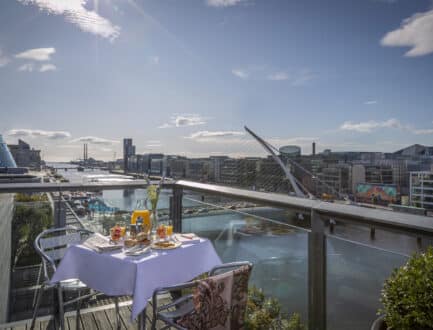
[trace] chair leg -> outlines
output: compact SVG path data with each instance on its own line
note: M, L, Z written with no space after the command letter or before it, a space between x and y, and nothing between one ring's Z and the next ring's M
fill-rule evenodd
M59 314L58 312L60 327L61 330L65 330L64 319L64 311L63 296L63 292L61 286L59 285L57 289L58 294Z
M43 295L45 285L43 283L39 289L38 289L36 301L33 314L30 330L33 330L34 328L37 315L40 303L41 300Z
M116 322L116 329L119 330L120 330L120 322L119 317L120 319L119 304L119 300L117 296L115 297L114 298L115 306Z

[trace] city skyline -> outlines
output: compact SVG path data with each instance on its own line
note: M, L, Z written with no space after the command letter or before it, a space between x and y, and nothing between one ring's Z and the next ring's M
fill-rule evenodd
M311 143L315 141L319 152L324 149L392 152L414 143L432 145L433 127L432 107L433 31L433 12L430 1L368 0L354 3L342 1L317 2L228 0L164 1L89 1L19 0L0 4L0 78L2 118L0 132L8 143L15 143L20 138L43 152L44 159L51 161L66 161L82 156L82 143L89 143L89 157L107 160L121 158L123 137L132 137L138 153L159 152L195 157L222 154L232 156L264 155L260 146L243 132L243 126L247 125L277 147L288 144L300 145L304 154L311 153Z

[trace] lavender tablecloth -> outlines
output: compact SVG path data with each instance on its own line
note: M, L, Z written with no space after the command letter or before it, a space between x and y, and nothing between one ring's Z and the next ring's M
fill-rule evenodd
M123 252L119 251L107 253L98 253L81 245L70 246L58 267L51 281L53 283L72 278L81 280L89 287L110 296L133 295L132 314L134 320L145 308L148 300L152 295L155 288L186 282L222 263L211 242L203 238L199 243L183 245L177 249L169 250L159 250L147 255L135 257L125 256Z

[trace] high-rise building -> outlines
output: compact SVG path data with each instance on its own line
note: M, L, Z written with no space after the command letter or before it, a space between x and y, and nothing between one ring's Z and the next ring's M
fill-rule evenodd
M209 158L196 158L192 159L189 159L187 164L186 173L186 177L190 180L200 182L207 182L209 179L209 174L210 162Z
M174 179L181 179L186 177L186 171L188 160L186 157L176 156L178 157L170 157L167 162L167 171L167 175L173 178Z
M210 165L209 172L210 170L209 176L209 180L215 182L220 182L221 180L221 168L224 161L230 157L227 156L212 156L208 159L210 159Z
M17 144L8 146L11 153L18 167L25 167L36 170L40 170L41 166L41 161L40 150L36 150L31 148L29 144L20 139L19 139Z
M128 158L131 156L135 155L135 146L132 144L133 142L131 138L124 138L123 141L123 161L124 159L123 165L123 167L125 174L128 170Z
M164 167L165 163L163 154L150 154L149 157L149 172L148 172L150 175L163 176L165 171Z
M365 181L366 183L379 184L394 184L394 180L393 171L392 167L388 165L367 165L369 166L365 166L365 176L366 180Z

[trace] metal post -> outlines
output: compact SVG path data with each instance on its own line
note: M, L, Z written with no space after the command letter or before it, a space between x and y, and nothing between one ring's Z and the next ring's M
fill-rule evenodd
M371 240L375 240L375 229L374 227L370 227L370 238Z
M326 248L325 225L323 220L319 214L313 210L311 212L311 231L308 237L308 286L309 296L308 300L309 306L309 330L326 330Z
M423 250L423 246L422 237L417 237L417 247L419 251L422 251Z
M173 223L173 228L175 232L181 232L182 230L182 205L183 193L183 189L182 187L174 186L173 189L173 195L171 199L170 200L170 212Z
M64 203L62 200L62 195L60 192L58 198L54 203L54 227L57 228L65 227L66 225L66 211Z

